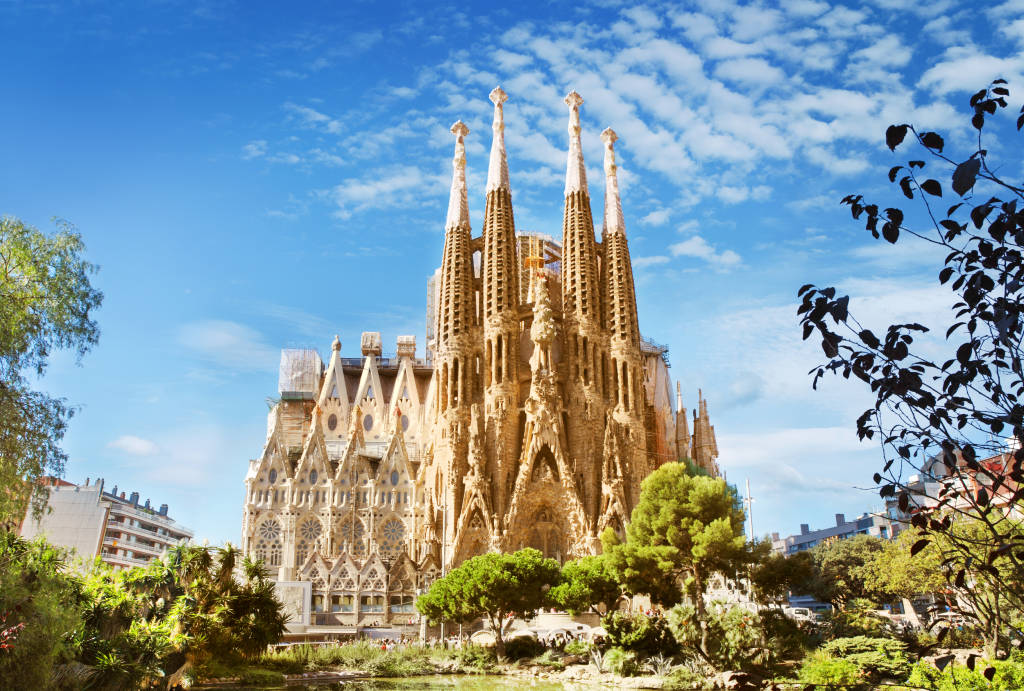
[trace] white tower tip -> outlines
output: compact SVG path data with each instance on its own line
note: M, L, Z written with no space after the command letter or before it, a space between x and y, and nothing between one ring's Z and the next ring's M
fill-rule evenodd
M509 97L499 86L490 92L489 97L494 104L493 131L492 147L490 154L486 192L499 189L509 189L509 177L504 137L503 104Z
M446 229L461 227L469 228L469 217L466 178L466 162L464 138L469 132L469 128L460 120L453 124L450 131L456 136L455 150L453 160L453 176L446 225Z
M569 148L567 164L565 192L566 196L574 192L580 191L587 192L586 174L581 145L580 135L581 131L579 111L579 107L584 101L578 92L572 90L565 98L565 102L570 108L570 115L568 128L569 136Z

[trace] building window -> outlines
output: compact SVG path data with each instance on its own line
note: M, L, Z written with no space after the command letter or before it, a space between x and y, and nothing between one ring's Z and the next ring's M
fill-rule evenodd
M397 485L399 480L399 474L397 470L393 470L390 475L391 485Z
M272 469L269 473L269 480L270 484L275 483L278 475L276 470Z
M337 427L338 421L337 415L333 413L329 415L327 423L328 429L333 432Z
M363 422L363 426L365 431L370 431L373 427L374 420L372 415L364 415Z
M317 481L318 477L318 472L315 470L311 470L309 476L309 482L314 485Z

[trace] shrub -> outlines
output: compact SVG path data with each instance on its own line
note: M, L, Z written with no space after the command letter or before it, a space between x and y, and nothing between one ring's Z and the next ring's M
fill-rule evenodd
M861 636L882 637L892 630L892 623L875 613L874 606L870 601L862 599L854 599L846 609L833 611L825 620L826 638L840 638Z
M564 652L569 655L582 656L588 656L590 650L594 647L591 643L581 640L573 640L566 644L564 648Z
M505 655L507 659L513 661L525 658L532 658L544 653L545 647L540 641L528 636L520 636L509 640L505 642Z
M710 688L709 681L705 676L694 671L684 666L680 665L675 667L668 676L664 677L662 689L676 689L690 691L696 691Z
M608 633L608 639L612 646L633 652L644 657L660 654L674 655L679 653L680 647L666 619L660 616L628 615L617 611L603 617L602 624Z
M561 671L565 666L560 656L554 650L546 650L542 655L533 659L534 664L553 668Z
M848 638L843 638L828 642L821 649L822 653L833 658L841 658L854 663L867 679L874 681L884 678L903 679L909 671L909 663L906 653L906 645L902 642L894 639L859 636Z
M949 664L941 672L931 662L921 661L914 665L907 680L907 686L938 691L970 691L983 690L988 691L1024 688L1024 658L1019 654L1009 660L983 661L976 662L974 670L960 665ZM993 667L995 672L991 682L984 677L983 671L988 667Z
M800 668L798 677L800 681L806 684L829 685L837 686L848 685L857 685L865 682L861 676L861 669L852 661L840 658L833 658L823 651L817 651L806 658Z
M721 603L714 603L707 609L708 644L708 659L719 669L745 669L765 664L769 660L770 651L767 646L764 625L759 614L738 606L727 606ZM668 622L676 641L685 648L696 648L700 642L701 634L694 608L689 605L677 605L668 612Z
M239 674L238 679L241 684L259 686L278 686L284 683L284 676L281 672L266 669L256 668L246 668Z
M493 649L475 645L471 645L460 648L454 651L452 656L457 663L461 671L465 672L482 673L493 671L496 661L495 653Z
M639 666L636 653L632 651L628 651L617 647L613 647L606 652L604 656L604 668L608 671L620 676L636 676L639 672Z

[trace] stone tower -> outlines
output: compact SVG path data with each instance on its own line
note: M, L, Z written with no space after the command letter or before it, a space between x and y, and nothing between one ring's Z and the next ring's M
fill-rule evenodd
M446 225L437 314L435 366L436 421L438 434L434 436L433 461L436 468L427 491L428 498L442 512L443 547L453 543L457 525L450 517L459 516L466 487L461 480L469 475L471 462L480 464L481 458L469 458L469 425L478 396L480 328L473 263L473 244L469 219L464 138L470 131L460 120L450 128L456 138L452 181ZM446 552L438 555L446 561L451 556Z

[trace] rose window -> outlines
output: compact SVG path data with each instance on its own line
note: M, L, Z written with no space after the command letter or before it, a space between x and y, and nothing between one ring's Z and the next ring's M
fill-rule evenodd
M322 529L321 523L317 520L310 519L304 522L300 528L300 536L311 542L316 540L320 536Z
M382 551L393 554L401 551L405 535L405 528L402 522L396 519L391 519L385 523L381 531L381 547Z
M281 533L281 527L277 520L273 519L262 522L259 531L261 537L269 541L277 540Z

